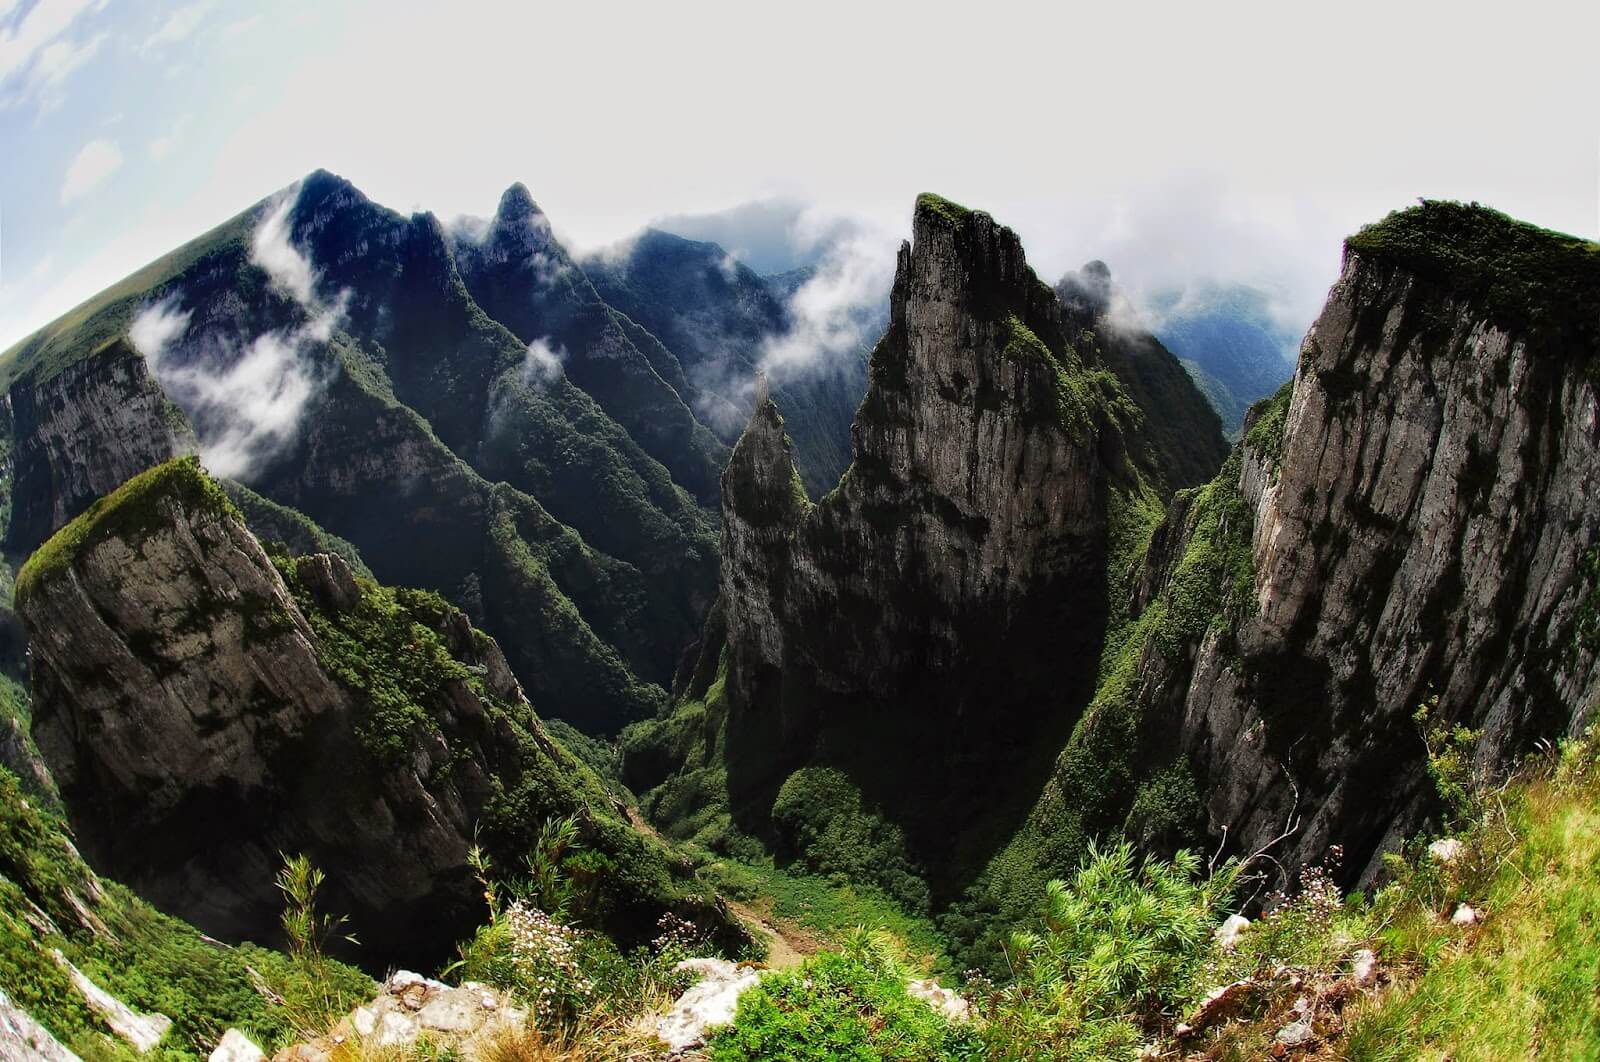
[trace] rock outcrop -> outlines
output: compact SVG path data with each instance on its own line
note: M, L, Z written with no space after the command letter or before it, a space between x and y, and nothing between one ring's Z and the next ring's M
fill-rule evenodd
M1532 745L1582 729L1600 692L1595 640L1596 547L1600 540L1600 427L1593 367L1600 353L1600 248L1472 207L1431 202L1368 227L1348 242L1339 279L1305 341L1293 389L1254 415L1239 456L1213 488L1237 496L1241 520L1197 530L1178 508L1167 532L1185 539L1176 555L1216 549L1230 538L1248 551L1247 586L1228 609L1174 643L1145 646L1136 683L1143 727L1176 732L1182 754L1200 782L1208 826L1239 850L1250 852L1296 821L1299 829L1274 852L1288 866L1319 859L1333 844L1344 847L1348 877L1369 880L1381 869L1379 855L1408 835L1434 806L1416 708L1429 702L1429 723L1477 728L1476 765L1486 778ZM1151 552L1169 604L1178 569Z
M275 1062L331 1062L348 1056L355 1049L368 1053L401 1053L416 1049L424 1042L436 1053L465 1058L491 1057L492 1046L500 1037L525 1035L530 1015L511 998L485 985L468 983L456 988L402 969L389 976L380 995L339 1020L325 1036L285 1048L272 1057Z
M854 462L836 489L814 505L805 495L775 404L760 401L723 475L722 596L729 664L728 770L735 799L760 805L786 773L817 753L861 778L879 799L919 810L925 843L942 846L1006 803L987 784L1000 769L1025 778L1040 746L1058 740L1092 680L1105 622L1108 495L1137 488L1123 432L1139 415L1091 347L1076 347L1055 294L1028 269L1018 236L989 217L925 195L914 212L914 240L900 250L888 331L872 354L872 381L853 428ZM982 802L969 799L979 785L989 793Z
M338 556L318 555L273 563L225 496L190 460L144 472L42 546L18 577L18 604L32 638L35 733L89 860L214 936L271 939L282 900L273 884L283 853L304 853L328 872L333 908L349 910L372 959L395 947L411 956L439 954L482 917L482 902L466 858L475 836L503 856L524 851L545 816L578 813L589 842L628 868L627 882L600 899L601 917L623 934L644 933L663 909L687 898L672 884L663 853L616 818L597 780L543 732L497 646L437 596L358 581Z

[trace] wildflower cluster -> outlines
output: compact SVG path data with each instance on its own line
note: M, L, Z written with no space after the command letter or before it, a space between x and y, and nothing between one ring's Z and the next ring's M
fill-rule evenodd
M670 968L678 962L702 953L707 945L704 932L692 922L668 911L657 921L658 935L651 941L650 949L661 966Z
M595 985L582 969L579 956L580 932L561 923L534 905L519 900L506 908L505 921L509 932L512 963L526 997L533 1002L536 1018L542 1024L565 1021L582 1012L594 999Z

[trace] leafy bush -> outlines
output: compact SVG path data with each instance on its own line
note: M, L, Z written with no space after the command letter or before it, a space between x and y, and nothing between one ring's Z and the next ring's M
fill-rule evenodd
M1169 862L1152 859L1136 862L1131 844L1124 842L1104 850L1092 845L1087 859L1070 885L1059 880L1048 883L1042 927L1013 934L1006 953L1015 979L1006 987L990 991L984 1009L988 1022L984 1034L990 1058L1102 1058L1136 1045L1142 1029L1170 1018L1201 991L1200 974L1210 951L1221 904L1229 898L1239 873L1239 864L1230 862L1213 875L1201 876L1199 856L1182 850Z
M880 938L863 931L854 936L843 952L825 952L798 970L770 975L741 996L734 1024L711 1037L708 1047L713 1062L752 1062L780 1058L791 1060L920 1060L979 1059L985 1057L980 1039L970 1026L953 1023L907 992L906 973Z

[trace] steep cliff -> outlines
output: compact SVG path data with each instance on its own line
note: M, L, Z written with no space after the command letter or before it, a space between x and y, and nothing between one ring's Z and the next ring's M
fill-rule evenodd
M1431 721L1482 730L1476 765L1492 773L1532 746L1584 727L1600 690L1594 634L1595 553L1600 537L1600 439L1594 369L1600 350L1600 246L1534 228L1477 206L1429 202L1364 229L1348 241L1340 277L1305 341L1291 396L1270 408L1246 437L1236 489L1254 523L1249 539L1254 577L1236 623L1185 647L1194 662L1179 702L1183 750L1204 780L1209 823L1246 851L1277 833L1298 798L1303 824L1284 849L1291 865L1343 844L1352 877L1375 875L1381 850L1403 838L1432 807L1415 709L1436 694Z
M775 403L760 400L723 476L722 604L727 666L724 764L735 819L759 833L781 782L808 763L838 769L908 831L912 847L947 881L1014 825L1089 693L1108 615L1106 560L1127 502L1148 493L1124 440L1140 416L1092 346L1075 346L1056 295L1028 269L1018 237L986 215L925 195L914 210L914 240L900 251L888 330L872 354L872 380L853 427L854 461L836 489L813 505L801 484ZM655 785L665 756L640 732L626 746L639 785Z
M545 734L495 643L434 594L389 590L355 576L337 555L269 559L225 495L190 461L177 461L139 475L75 520L36 553L18 576L18 604L31 635L35 733L89 861L208 932L231 938L272 938L280 901L272 881L283 852L305 852L327 870L337 905L352 911L371 960L441 953L482 917L482 902L466 858L475 837L511 867L546 817L577 813L588 844L611 856L619 869L603 883L598 918L626 938L641 939L664 909L676 907L718 923L716 913L672 880L664 850L621 822L596 778Z

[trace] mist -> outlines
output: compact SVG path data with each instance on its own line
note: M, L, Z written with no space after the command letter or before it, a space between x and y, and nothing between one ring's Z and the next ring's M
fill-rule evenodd
M271 461L286 451L298 438L307 407L325 385L327 370L317 357L344 316L345 294L328 303L317 296L317 274L308 258L289 240L296 189L292 188L268 204L253 234L249 261L267 273L274 286L295 302L301 321L244 339L212 329L190 334L193 311L181 309L181 293L173 293L142 309L130 326L129 336L170 398L180 406L196 428L203 461L212 473L248 483L254 481Z

